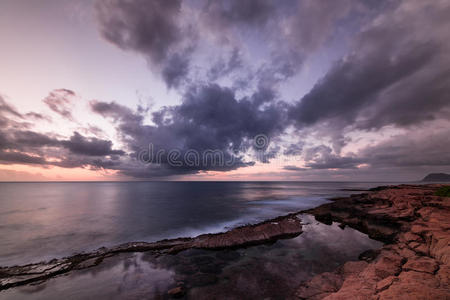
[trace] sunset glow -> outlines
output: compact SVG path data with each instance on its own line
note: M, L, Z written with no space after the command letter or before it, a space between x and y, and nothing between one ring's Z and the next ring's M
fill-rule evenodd
M2 53L0 57L0 181L181 180L415 180L430 172L446 172L450 164L449 147L449 99L450 85L447 67L450 63L448 1L346 1L331 5L322 1L285 1L277 6L271 1L212 3L205 1L43 1L35 2L6 0L0 4L0 35L2 39ZM222 160L233 161L229 165L205 160L194 165L183 160L189 151L195 151L202 159L206 151L219 151ZM150 146L166 153L143 162L138 156ZM180 163L171 164L168 152L177 150ZM260 149L256 142L258 135L268 138Z

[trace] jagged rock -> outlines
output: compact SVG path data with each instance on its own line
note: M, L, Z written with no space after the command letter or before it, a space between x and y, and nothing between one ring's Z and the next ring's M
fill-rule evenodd
M437 270L439 265L438 265L437 261L429 257L421 256L422 257L415 256L408 259L408 260L403 266L403 270L408 271L424 272L432 274Z
M335 271L317 275L309 281L301 284L295 293L295 297L301 299L406 299L450 299L450 198L433 196L440 185L425 185L421 186L402 185L375 189L373 193L343 198L308 211L317 216L319 221L324 215L331 216L331 220L326 217L326 222L340 222L369 234L370 236L386 242L376 258L372 260L366 259L368 253L361 253L361 265L353 265L349 261ZM337 284L330 290L330 281Z

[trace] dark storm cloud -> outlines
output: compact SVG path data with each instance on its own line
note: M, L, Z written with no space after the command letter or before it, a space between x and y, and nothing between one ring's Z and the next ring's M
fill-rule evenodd
M0 151L0 162L4 163L5 164L32 164L45 165L49 163L42 157L29 155L25 153L18 152L4 151Z
M435 124L435 129L424 128L416 130L413 135L409 132L392 136L388 139L365 147L352 156L345 157L334 155L323 145L310 150L310 156L305 168L287 165L284 169L293 173L297 171L299 176L330 179L330 176L342 176L341 179L378 180L395 181L404 178L411 180L419 180L431 172L448 172L450 168L450 138L450 132L448 123ZM317 150L327 153L317 155ZM328 169L334 169L331 173Z
M434 124L436 129L423 128L415 130L414 134L409 133L397 134L388 139L363 148L356 153L348 154L345 156L335 154L330 147L323 145L304 149L303 154L304 164L305 168L299 168L292 166L287 166L283 169L293 171L310 171L319 169L354 169L363 165L366 170L384 169L409 168L410 170L423 168L423 170L430 169L434 167L450 167L450 144L448 123Z
M17 130L12 133L12 140L16 149L23 149L23 147L32 147L53 146L60 146L60 141L47 135L28 130L28 131Z
M166 58L170 47L177 43L180 38L180 33L176 21L177 15L181 7L181 1L177 0L167 0L145 1L140 0L126 1L109 0L111 1L97 1L97 12L100 23L102 35L111 42L124 49L132 49L143 53L149 56L152 61L158 62Z
M50 133L45 134L28 129L29 125L26 121L27 118L36 118L32 113L21 114L3 99L0 99L0 118L3 122L0 131L0 162L4 164L28 164L39 165L43 167L54 165L67 168L86 167L93 169L113 169L119 166L121 162L119 159L125 155L125 151L112 149L112 141L99 139L94 137L86 137L76 132L67 140L59 138L54 134ZM69 90L58 90L58 94L62 92L71 94ZM21 120L19 122L13 119ZM55 100L51 103L55 104Z
M433 56L436 48L432 45L414 45L414 47L401 49L402 53L394 60L390 59L393 51L379 52L363 57L350 57L340 62L300 101L290 113L291 118L296 120L298 127L312 125L318 122L335 118L339 121L344 121L343 125L348 125L354 123L362 110L375 103L383 91L396 83L409 77L426 65ZM424 115L416 110L417 121L421 121ZM411 100L422 101L421 97ZM381 123L378 127L385 124Z
M391 139L381 142L373 146L367 147L361 150L358 154L362 159L373 166L382 167L404 167L427 166L450 166L450 129L444 127L439 130L418 131L414 134L405 134L393 136ZM448 123L443 126L448 126Z
M276 8L275 1L269 0L249 0L245 1L235 0L228 0L224 1L207 1L203 8L203 14L209 24L215 27L221 28L233 26L239 26L239 24L244 24L256 26L260 26L265 24Z
M247 2L233 1L217 3L212 2L204 7L203 16L211 26L210 30L218 34L229 35L231 26L235 30L245 30L258 27L265 36L275 42L278 48L270 56L271 60L249 76L250 80L257 80L259 89L251 96L237 100L233 90L214 85L193 85L184 96L181 105L168 107L153 113L154 126L143 125L143 116L113 103L93 103L93 110L118 120L118 129L131 150L136 153L151 141L157 149L181 149L182 154L190 148L199 150L218 149L225 151L248 146L247 141L257 134L262 133L275 137L283 132L291 123L299 130L307 129L321 137L331 137L332 148L326 145L306 148L292 146L283 150L284 155L301 152L305 160L304 165L308 170L344 169L356 169L361 165L377 166L384 163L365 152L341 155L340 150L351 140L344 135L353 130L378 130L387 125L402 127L420 124L441 118L448 119L449 75L448 41L444 38L448 30L448 6L415 2L392 5L389 10L381 4L373 5L350 0L338 5L322 1L302 1L291 7L291 12L279 5L272 9L273 2ZM306 96L287 109L287 105L276 101L276 83L292 77L297 73L305 57L325 44L341 25L346 23L350 14L356 15L367 22L366 27L358 34L352 44L349 54L337 62ZM242 64L236 55L215 63L209 70L209 80L215 80L232 72L233 67ZM212 170L212 166L197 168L185 166L177 171ZM287 28L286 32L279 31L280 16L286 17L284 24ZM173 172L172 167L165 165L163 173ZM150 173L157 173L156 168L152 167ZM235 54L239 53L239 47L234 47ZM280 33L275 38L272 31ZM140 168L130 170L140 173ZM410 9L405 9L402 5L408 5Z
M27 131L17 130L6 131L3 140L5 141L3 144L3 148L7 147L13 150L21 150L25 151L30 150L30 147L35 147L39 148L44 147L62 147L68 149L71 153L92 156L121 155L125 153L120 150L112 150L112 141L98 139L93 137L87 138L76 132L67 140L58 139L47 135L28 130Z
M123 135L123 139L137 156L140 151L145 150L152 144L154 154L160 150L165 150L161 158L163 174L186 174L209 170L225 171L247 166L254 163L243 161L239 153L251 144L251 139L258 134L277 135L284 129L285 105L273 102L274 95L271 91L261 90L249 97L237 99L233 90L216 85L194 86L185 93L181 105L166 107L152 114L154 125L144 125L142 116L116 103L108 103L95 101L91 103L93 111L107 117L111 117L117 124L118 131ZM213 164L211 160L205 161L201 160L198 164L190 165L181 159L181 165L174 166L169 163L167 155L169 151L176 149L180 152L180 157L184 157L190 151L194 151L203 157L204 153L210 151L219 151L223 156L223 160L230 164ZM146 173L141 166L123 171L129 175L136 171L136 176L142 177L146 174L150 177L154 176L157 166L145 167L152 172ZM151 156L147 159L155 163L155 157Z
M324 145L319 146L310 148L304 150L305 152L304 158L305 160L305 167L313 169L348 169L355 168L364 161L355 156L342 156L334 154L331 148Z
M429 4L411 1L409 10L402 8L384 16L357 37L352 52L338 62L314 88L295 105L290 112L290 117L299 128L329 122L335 130L341 130L347 126L360 129L377 129L387 125L408 126L443 117L442 111L449 107L450 81L448 66L450 62L448 54L449 43L445 36L450 30L448 18L450 11L449 5Z
M56 89L51 92L43 101L53 111L65 118L72 121L74 120L71 113L73 97L76 95L73 91L66 89Z
M174 122L172 125L178 128L182 131L189 127L190 133L189 137L196 137L187 141L189 147L193 147L199 142L207 147L216 146L220 148L226 147L231 142L233 146L237 148L241 146L244 137L251 138L258 134L263 133L269 136L273 134L280 133L284 128L285 115L284 114L284 105L274 102L274 95L272 91L268 90L259 90L250 97L246 97L238 100L234 94L233 90L215 85L208 85L193 88L187 92L181 105L174 108L173 117ZM208 132L208 140L203 142L204 135L196 130L206 130Z
M77 132L74 133L69 140L63 141L61 142L63 146L70 150L72 153L90 156L95 156L118 155L122 155L126 153L121 150L112 150L112 141L103 140L96 138L87 138L81 135Z
M179 86L182 82L184 78L188 75L189 71L189 55L188 51L184 51L186 52L180 54L176 53L170 56L167 60L165 66L162 71L162 77L166 83L169 88Z
M260 65L253 75L253 79L257 81L259 85L274 86L278 83L283 83L291 79L302 70L306 61L316 54L321 52L326 47L336 47L330 43L334 39L342 39L344 44L344 35L346 39L354 33L347 28L357 28L374 18L386 9L382 4L387 1L379 1L379 5L371 5L366 1L351 0L337 1L315 0L303 0L301 1L282 1L274 2L276 8L271 10L270 16L267 21L267 27L261 31L259 27L257 32L261 34L261 44L270 49L270 55L268 61Z
M151 1L139 0L127 1L111 0L109 1L98 1L96 6L98 19L101 33L104 38L110 42L125 50L132 50L142 54L146 57L151 66L160 69L164 79L169 87L178 85L184 76L188 73L189 63L189 54L191 50L190 39L192 39L188 29L182 28L179 21L179 17L181 6L181 0L161 0Z
M135 51L145 56L150 64L151 70L160 74L169 88L192 82L198 75L199 70L205 69L204 77L211 81L230 74L232 70L241 65L251 66L254 62L238 59L237 53L248 51L248 42L264 45L270 56L252 70L246 67L247 80L240 78L240 85L249 84L248 80L263 82L266 87L272 86L276 83L290 78L300 71L305 60L329 41L340 27L340 22L348 17L351 13L367 17L376 15L382 5L370 5L363 1L345 0L338 3L320 0L285 1L263 0L241 0L210 1L204 0L189 2L171 1L152 1L136 0L128 1L110 0L97 2L96 8L100 32L105 39L122 49ZM230 49L234 51L228 60L221 58L206 66L202 65L207 61L201 59L203 55L222 54ZM360 26L357 21L348 26ZM194 60L198 65L193 65Z

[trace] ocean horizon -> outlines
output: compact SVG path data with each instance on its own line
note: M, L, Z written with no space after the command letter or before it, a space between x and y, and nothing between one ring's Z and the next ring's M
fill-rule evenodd
M282 215L315 207L334 197L346 196L356 191L393 183L381 182L310 182L278 181L218 182L150 181L103 182L0 182L0 234L3 238L0 242L0 266L31 263L57 258L85 251L90 251L104 246L108 247L127 242L142 241L150 242L169 238L184 237L192 237L200 234L221 232L237 226L259 222Z

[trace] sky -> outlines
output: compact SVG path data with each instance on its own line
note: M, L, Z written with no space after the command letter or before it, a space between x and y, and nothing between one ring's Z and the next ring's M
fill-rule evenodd
M450 0L423 1L419 0L282 0L225 0L219 1L197 0L111 0L99 1L77 0L1 0L0 6L0 181L179 180L416 181L433 172L450 172Z

